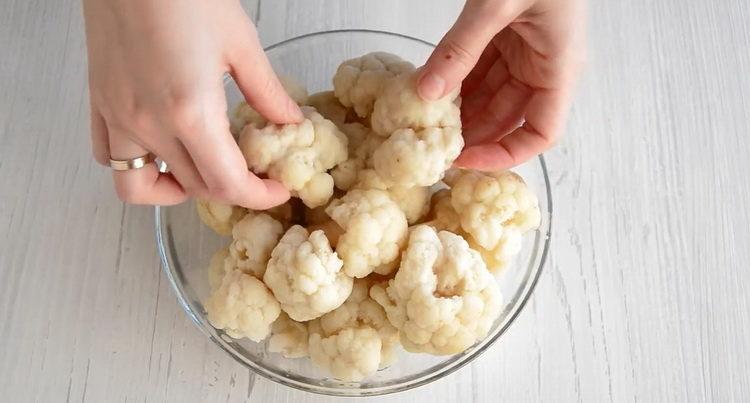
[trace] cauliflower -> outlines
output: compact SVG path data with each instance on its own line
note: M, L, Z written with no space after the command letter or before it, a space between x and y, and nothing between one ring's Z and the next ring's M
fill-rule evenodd
M212 257L209 264L208 274L209 286L211 291L218 289L221 284L223 278L227 272L231 270L235 265L232 264L232 259L229 253L229 247L225 247L216 251Z
M238 135L246 125L250 124L256 127L264 127L269 122L264 117L244 101L241 101L235 108L230 119L230 130L234 135ZM280 75L279 78L283 87L290 97L299 105L305 104L308 100L308 94L307 89L294 79L288 76Z
M268 122L264 117L244 101L241 101L235 108L231 114L230 123L230 132L237 137L243 129L248 125L251 125L257 127L264 127Z
M360 123L347 123L342 126L342 130L347 134L349 145L348 159L338 165L331 172L336 188L344 190L349 190L357 180L359 172L363 169L368 168L372 168L372 156L376 149L383 143L384 139L373 134L370 129Z
M315 224L311 225L307 228L309 232L313 232L319 230L323 231L325 235L329 241L331 247L336 248L338 241L340 237L344 232L342 228L334 221L329 219L328 221Z
M460 111L455 101L458 96L460 89L458 88L441 99L433 101L423 101L416 92L416 73L400 74L386 83L381 94L375 102L371 119L372 129L379 135L387 137L397 130L408 128L416 130L432 127L461 127Z
M394 185L384 180L372 169L364 169L359 172L357 181L354 186L355 189L376 189L388 192L389 196L399 207L405 214L408 224L413 224L419 221L428 211L430 199L430 191L429 187L407 187L398 185Z
M340 127L345 123L348 113L348 111L346 107L340 104L333 91L325 91L313 94L308 97L307 105L314 107L323 117L333 122Z
M313 208L325 204L333 194L333 179L326 171L347 159L347 137L330 121L325 119L311 107L302 107L306 118L301 124L269 125L262 129L249 125L241 133L239 144L250 169L257 172L267 172L269 177L280 181L303 201L307 207Z
M492 249L487 249L477 244L471 236L464 236L469 244L470 247L480 253L488 268L491 272L496 273L500 272L510 264L515 256L519 253L522 247L523 235L516 227L508 227L503 230L503 234L496 246Z
M271 330L271 336L268 342L268 351L278 353L287 358L300 358L308 356L308 334L307 325L290 319L286 313L282 312L273 324Z
M369 297L369 290L370 282L366 279L357 279L354 284L351 294L344 304L332 311L322 316L319 320L320 330L316 331L326 337L332 336L347 328L359 328L370 327L377 331L381 339L380 360L379 368L391 364L395 359L395 348L398 344L398 330L390 324L383 309L379 304Z
M272 294L260 280L239 270L233 270L225 275L219 288L213 292L206 302L205 306L209 321L213 327L224 330L227 335L234 338L246 337L257 342L263 340L270 332L272 323L276 320L281 311L279 304Z
M383 52L373 52L363 56L344 61L338 68L334 76L333 81L335 95L344 106L353 107L357 115L364 118L371 114L375 100L379 96L386 81L397 75L415 70L414 66L395 55Z
M208 226L218 234L226 236L231 235L232 227L246 215L248 210L242 207L225 204L219 202L197 199L196 202L196 208L201 221Z
M447 231L455 233L459 233L461 229L460 226L460 217L451 204L451 193L450 189L441 189L432 196L430 210L426 224L431 226L439 231Z
M257 214L249 214L234 226L232 231L233 241L230 245L229 252L231 260L227 263L234 266L226 270L237 269L262 279L266 269L266 265L272 252L283 232L283 226L277 221L265 213Z
M314 364L328 371L337 379L345 381L359 381L376 372L379 366L381 358L381 338L376 330L370 327L362 328L346 328L334 335L325 337L318 333L311 333L308 340L309 355Z
M462 217L451 204L452 194L451 189L443 189L433 195L431 211L426 224L430 225L439 230L446 230L463 236L471 248L479 252L491 272L498 272L505 268L521 250L524 232L517 225L507 225L502 228L495 228L496 231L502 231L502 234L493 248L489 249L483 247L466 231L461 227ZM464 173L458 172L446 175L446 180L454 184L458 177Z
M492 173L484 173L476 171L461 170L445 178L451 187L451 203L454 209L459 212L461 228L471 236L478 246L491 250L497 248L506 231L515 231L521 235L537 227L541 219L537 198L529 189L521 177L510 171L503 171ZM512 239L516 234L508 234L503 241L514 249L521 249L511 245L520 242Z
M310 321L338 307L344 302L351 292L353 279L342 272L343 262L331 248L323 231L309 232L304 228L296 224L287 231L273 250L263 280L277 298L282 308L294 321Z
M386 192L378 190L365 190L355 189L350 191L342 198L333 200L326 210L330 217L343 228L344 232L338 240L337 253L342 257L346 274L352 277L362 278L374 271L380 274L388 274L396 267L401 248L404 244L407 232L407 222L404 214Z
M196 199L196 208L201 221L215 231L217 234L227 236L231 235L233 226L249 213L256 212L264 212L283 224L287 228L292 220L292 204L289 202L274 207L267 210L249 210L243 207L225 204L219 202Z
M395 278L389 281L387 287L376 285L370 289L370 296L384 308L390 322L399 329L401 342L407 351L443 355L459 353L485 337L500 312L501 302L499 287L483 262L478 252L472 250L464 239L458 235L445 231L437 232L430 226L420 225L412 228L408 245Z
M372 157L375 171L385 180L404 187L430 186L441 180L445 171L449 169L462 150L464 143L460 128L456 127L447 127L443 128L431 127L416 131L409 128L397 130L376 149Z

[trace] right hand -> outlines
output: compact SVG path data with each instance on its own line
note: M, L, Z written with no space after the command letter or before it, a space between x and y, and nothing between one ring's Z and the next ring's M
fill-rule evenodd
M455 162L457 166L490 171L509 168L530 159L553 145L563 130L575 83L585 57L585 23L584 0L467 0L464 9L456 22L437 47L422 70L419 83L419 94L426 99L440 98L463 82L461 111L466 148Z
M97 161L107 166L109 159L132 159L151 152L168 164L171 173L160 173L155 164L129 171L112 171L115 187L120 198L129 203L166 205L180 203L192 195L255 209L264 209L286 202L290 193L277 181L257 178L249 169L230 132L222 80L225 72L229 72L235 79L249 104L274 123L296 123L303 119L301 111L285 92L262 49L254 27L237 0L202 1L184 0L179 2L140 0L84 0L88 54L93 152Z

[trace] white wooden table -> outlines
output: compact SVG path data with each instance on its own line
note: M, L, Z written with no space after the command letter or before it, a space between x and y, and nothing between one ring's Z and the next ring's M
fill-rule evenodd
M404 402L422 398L464 402L529 401L750 401L750 298L746 289L750 276L750 64L750 3L745 0L705 1L602 0L590 4L590 63L571 116L567 137L547 156L554 186L554 231L551 257L530 304L500 343L471 365L435 384L377 401ZM12 402L195 401L321 402L329 399L281 387L254 376L207 341L183 314L159 269L152 234L152 210L121 205L112 194L109 173L89 158L84 40L79 1L1 0L0 31L0 400ZM454 19L461 5L456 1L264 1L248 4L266 44L304 33L330 28L363 27L393 30L436 41Z

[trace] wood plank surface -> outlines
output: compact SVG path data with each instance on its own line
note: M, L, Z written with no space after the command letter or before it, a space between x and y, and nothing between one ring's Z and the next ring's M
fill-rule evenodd
M580 86L565 138L547 157L553 183L554 217L551 256L530 304L499 343L472 364L434 384L376 401L403 402L426 398L455 402L538 401L736 401L750 401L750 298L744 288L750 280L750 157L750 3L744 0L714 2L633 0L629 2L591 1L589 65ZM154 245L152 209L123 206L113 194L108 171L96 165L89 155L87 86L82 21L79 1L3 0L0 28L0 390L7 401L290 402L323 402L331 399L298 392L256 377L205 339L181 311L160 269ZM244 3L257 20L263 43L270 44L296 35L328 29L367 28L400 32L435 42L447 30L462 6L458 1L341 0L337 1L269 0Z

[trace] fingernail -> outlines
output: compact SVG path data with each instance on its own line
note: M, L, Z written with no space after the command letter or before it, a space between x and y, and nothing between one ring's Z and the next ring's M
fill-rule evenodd
M433 73L429 73L424 76L421 79L418 86L418 92L420 96L425 100L435 100L441 98L443 94L445 86L445 81L439 76Z

